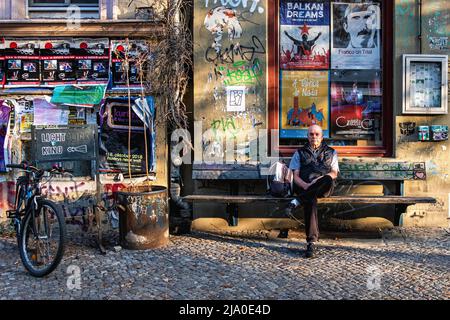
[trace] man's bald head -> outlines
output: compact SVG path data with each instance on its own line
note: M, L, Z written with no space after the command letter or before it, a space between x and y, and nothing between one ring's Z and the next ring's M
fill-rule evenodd
M313 147L315 149L319 147L323 139L323 132L322 128L318 125L311 125L308 129L308 140L312 148Z

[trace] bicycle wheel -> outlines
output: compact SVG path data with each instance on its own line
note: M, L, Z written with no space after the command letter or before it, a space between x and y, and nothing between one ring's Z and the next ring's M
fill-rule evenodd
M48 200L39 200L37 209L34 218L32 213L28 213L23 221L22 228L20 235L20 240L19 251L22 262L31 275L37 277L41 277L46 275L53 271L61 261L64 251L66 233L65 220L60 206L55 203Z

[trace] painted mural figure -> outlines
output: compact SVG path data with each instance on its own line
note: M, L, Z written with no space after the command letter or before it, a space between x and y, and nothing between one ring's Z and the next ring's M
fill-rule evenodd
M243 30L241 25L236 16L235 10L221 6L210 10L207 14L204 21L204 25L208 31L210 31L214 36L214 41L212 45L216 52L220 53L222 45L223 31L228 28L228 36L230 41L240 38Z

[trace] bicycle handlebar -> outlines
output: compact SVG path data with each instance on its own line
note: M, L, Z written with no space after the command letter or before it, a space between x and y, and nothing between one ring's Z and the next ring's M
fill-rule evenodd
M20 163L22 164L7 164L6 167L14 169L30 170L35 172L44 171L51 173L71 173L74 171L72 170L68 170L58 166L53 166L53 168L49 170L42 170L37 168L33 166L31 166L25 163Z

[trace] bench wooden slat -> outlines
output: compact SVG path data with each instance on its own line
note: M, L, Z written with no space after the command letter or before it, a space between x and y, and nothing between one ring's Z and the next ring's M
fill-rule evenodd
M436 199L429 197L419 197L397 196L333 196L326 198L319 198L317 203L360 203L391 204L404 204L427 203L436 203ZM289 201L294 198L280 198L268 196L256 195L189 195L182 198L189 202L210 202L233 203L247 203L259 201Z

